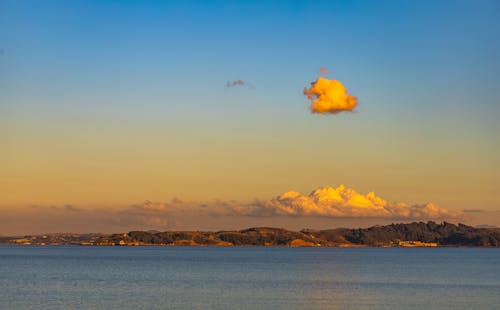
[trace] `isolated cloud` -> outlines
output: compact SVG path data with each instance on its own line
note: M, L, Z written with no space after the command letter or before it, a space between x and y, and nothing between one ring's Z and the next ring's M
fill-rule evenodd
M328 73L328 69L324 67L322 67L319 69L319 73L323 75L327 75Z
M255 88L253 84L251 82L242 80L235 80L231 81L227 81L226 86L226 88L237 87L237 86L240 87L247 86L248 89L254 90Z
M232 81L228 81L226 84L226 87L230 87L239 86L243 86L245 85L245 81L241 80L236 80Z
M341 185L335 188L329 186L316 189L307 196L295 191L290 191L269 200L255 203L254 206L246 210L246 215L263 216L277 215L286 216L311 216L330 217L355 218L359 217L364 218L373 217L377 218L418 220L431 219L459 219L463 217L463 212L449 211L439 207L432 203L418 204L412 205L401 202L390 202L380 197L376 196L374 192L370 192L365 195L359 193L353 189Z
M346 111L353 111L357 104L357 98L349 94L343 84L337 80L332 79L332 80L321 77L318 77L316 81L312 83L310 88L304 88L303 94L311 101L310 108L313 113L328 114L335 114Z

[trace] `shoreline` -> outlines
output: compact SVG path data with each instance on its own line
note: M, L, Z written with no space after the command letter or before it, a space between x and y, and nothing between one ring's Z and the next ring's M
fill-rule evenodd
M256 246L267 247L271 246L290 247L379 247L400 247L404 248L427 247L500 247L500 228L477 228L461 224L457 225L445 222L440 224L430 221L424 222L403 223L354 229L344 228L328 229L324 230L304 229L300 231L293 231L282 228L264 227L254 227L241 230L227 231L131 231L127 233L104 234L90 233L86 234L66 233L38 235L27 235L20 237L0 237L0 244L31 245L38 245L42 246L51 245L100 246L211 246L219 247L242 246Z

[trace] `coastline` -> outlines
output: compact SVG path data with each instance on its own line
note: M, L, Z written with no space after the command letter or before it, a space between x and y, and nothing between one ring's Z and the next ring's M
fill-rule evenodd
M420 222L394 224L353 229L341 228L322 230L304 229L300 231L292 231L281 228L265 227L257 227L234 231L219 231L215 232L205 231L131 231L127 233L111 234L99 234L95 233L87 234L63 233L36 235L28 235L20 237L0 237L0 244L52 246L64 245L85 246L193 246L226 247L254 246L267 247L331 247L346 248L375 247L379 248L386 247L414 248L429 247L500 247L500 228L476 228L461 224L457 225L445 222L438 224L431 221L426 223Z

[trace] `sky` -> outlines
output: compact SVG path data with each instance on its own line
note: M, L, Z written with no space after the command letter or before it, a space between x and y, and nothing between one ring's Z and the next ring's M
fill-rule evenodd
M0 0L0 213L0 235L63 231L123 231L130 229L238 229L254 226L278 226L287 228L357 226L396 221L436 219L500 226L500 122L496 121L500 111L500 5L499 1L34 1ZM320 77L340 81L357 100L357 107L351 112L312 114L304 90Z

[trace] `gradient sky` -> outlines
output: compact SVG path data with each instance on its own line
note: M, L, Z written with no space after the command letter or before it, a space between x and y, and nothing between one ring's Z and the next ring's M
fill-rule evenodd
M306 194L319 186L345 184L363 193L373 191L388 200L415 203L431 201L448 210L472 209L494 214L483 221L500 226L500 187L500 85L500 5L498 1L168 1L21 1L0 0L0 209L72 205L82 208L114 208L149 201L166 201L176 197L190 201L267 199L292 189ZM357 112L334 115L312 115L301 90L316 78L320 67L329 68L329 77L339 79L359 101ZM239 79L252 82L256 89L241 87L225 88L226 82Z

